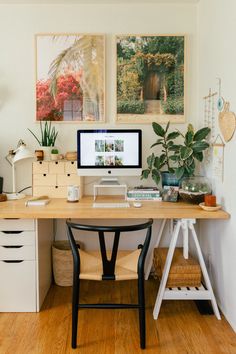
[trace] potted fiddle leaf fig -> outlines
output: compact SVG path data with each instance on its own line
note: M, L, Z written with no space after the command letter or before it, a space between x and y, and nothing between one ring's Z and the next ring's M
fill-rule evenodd
M154 131L158 138L155 143L151 145L151 148L160 145L162 151L158 154L153 153L147 157L147 169L143 170L141 178L146 180L150 175L156 184L158 184L162 177L162 185L178 185L180 180L184 177L189 177L194 176L196 162L202 162L204 157L203 151L207 149L209 145L206 139L210 132L210 128L206 127L194 131L193 125L189 124L186 133L181 133L180 131L176 130L170 132L170 123L169 121L165 128L153 121L152 126ZM178 143L175 142L178 137Z

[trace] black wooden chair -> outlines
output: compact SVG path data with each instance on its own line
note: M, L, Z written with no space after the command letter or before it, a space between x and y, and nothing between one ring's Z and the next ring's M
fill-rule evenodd
M72 307L72 348L76 348L77 342L78 312L79 308L107 308L112 309L137 308L139 312L140 342L140 347L144 350L146 343L145 314L144 272L144 268L145 260L150 242L152 229L153 220L150 219L146 222L138 225L118 226L97 226L83 225L67 221L67 228L68 236L72 251L73 257L73 284ZM126 280L137 279L138 287L138 304L107 303L87 304L79 304L79 288L81 279L96 280ZM98 233L99 242L100 246L100 250L96 252L85 252L77 247L73 233L74 230L80 230ZM146 229L146 236L144 242L134 251L118 251L120 237L120 233L125 232L134 232ZM114 232L114 238L113 245L111 251L106 251L105 232Z

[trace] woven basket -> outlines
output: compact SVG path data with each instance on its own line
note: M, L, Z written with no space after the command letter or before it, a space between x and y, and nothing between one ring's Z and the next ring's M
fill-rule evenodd
M72 254L69 243L68 241L57 241L53 243L52 248L53 268L53 272L55 283L60 286L72 286L73 280L73 259Z
M169 274L167 283L166 287L185 287L189 286L194 287L199 287L201 284L201 271L200 266L195 259L190 256L187 260L183 257L183 248L176 248L174 254ZM163 272L167 254L168 250L167 248L154 248L154 258L153 263L155 271L155 274L157 278L161 279Z

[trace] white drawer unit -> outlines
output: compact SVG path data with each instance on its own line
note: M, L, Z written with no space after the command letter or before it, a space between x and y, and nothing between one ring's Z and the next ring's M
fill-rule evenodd
M52 198L67 198L67 186L72 185L78 185L80 188L80 196L82 196L83 178L77 175L77 163L74 161L67 161L64 160L60 161L47 161L49 162L39 161L33 162L33 195L35 196L46 195Z
M0 312L35 312L39 311L49 288L51 283L51 245L53 234L52 220L13 219L0 219L0 308Z
M23 260L15 261L17 260L6 261L0 260L0 282L1 286L0 295L0 312L35 312L37 309L37 303L36 298L37 294L36 277L35 261L29 261Z
M15 245L13 246L22 245L35 245L35 231L18 231L15 230L11 231L0 231L0 246L8 246Z
M28 260L35 260L35 246L29 245L14 245L8 246L10 245L6 246L0 246L0 260Z

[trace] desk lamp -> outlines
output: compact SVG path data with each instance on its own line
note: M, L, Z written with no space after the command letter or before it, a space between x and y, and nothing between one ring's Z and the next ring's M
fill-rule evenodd
M15 164L25 159L31 158L35 157L33 153L28 149L26 148L26 144L21 140L20 140L17 145L17 149L15 150L10 150L8 155L6 156L6 160L9 162L12 167L12 184L13 182L12 189L12 193L8 193L7 195L7 199L10 200L21 199L25 197L25 194L16 192L16 188L15 169Z

